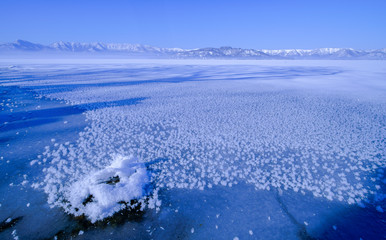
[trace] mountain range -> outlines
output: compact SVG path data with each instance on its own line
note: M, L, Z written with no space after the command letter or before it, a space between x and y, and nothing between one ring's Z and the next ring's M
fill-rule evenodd
M268 50L245 49L229 47L189 49L173 48L163 48L145 45L121 43L88 43L66 42L61 41L46 45L38 44L23 40L17 40L16 42L8 43L0 43L0 54L19 52L35 52L58 53L65 53L118 54L130 57L138 57L177 58L208 59L378 59L386 59L386 48L374 50L357 50L350 48L321 48L308 50L304 49Z

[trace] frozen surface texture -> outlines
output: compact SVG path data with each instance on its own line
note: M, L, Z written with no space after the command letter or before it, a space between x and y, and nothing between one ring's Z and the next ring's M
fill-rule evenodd
M93 222L103 219L112 215L122 209L122 202L130 204L130 200L142 198L145 194L145 189L148 182L147 172L143 163L138 163L136 159L120 156L116 156L110 165L103 169L92 173L86 176L82 179L74 183L64 190L63 202L68 201L68 204L65 208L68 212L76 216L84 214ZM57 201L56 198L48 201ZM52 189L46 189L48 192Z
M383 201L385 184L386 90L386 63L381 61L295 61L291 62L235 61L170 62L137 60L133 62L78 64L22 64L1 70L2 86L16 86L31 89L48 98L63 100L84 110L88 126L80 130L78 139L72 143L47 146L40 159L42 174L36 176L35 187L45 190L48 196L48 203L52 206L58 206L75 215L85 214L92 221L100 220L123 208L119 202L143 198L146 194L146 185L151 183L155 191L179 189L204 190L227 188L243 183L257 190L276 192L279 196L288 191L349 205L353 204L364 205ZM149 203L150 208L160 208L160 201L156 196ZM124 156L136 156L135 161ZM300 225L309 226L301 221Z

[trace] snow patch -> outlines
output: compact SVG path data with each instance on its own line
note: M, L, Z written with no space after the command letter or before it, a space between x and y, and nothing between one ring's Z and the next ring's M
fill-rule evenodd
M64 198L68 201L66 211L76 216L84 215L92 222L98 221L111 216L116 212L125 208L127 203L134 199L141 199L146 193L146 187L149 182L149 178L144 164L139 162L136 158L117 155L109 166L101 170L94 172L75 182L68 187L64 194Z

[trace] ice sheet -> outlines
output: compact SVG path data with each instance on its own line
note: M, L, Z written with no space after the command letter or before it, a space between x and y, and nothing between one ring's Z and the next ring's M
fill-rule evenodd
M291 192L296 196L312 196L313 201L331 202L340 206L364 206L375 210L377 205L384 204L384 191L386 99L386 64L382 61L184 61L177 62L133 60L104 63L100 60L91 62L65 63L12 63L12 67L3 63L0 84L31 89L41 95L56 100L61 100L84 111L88 126L78 130L79 136L75 142L70 144L51 144L41 153L42 157L32 164L39 168L33 187L45 190L51 206L59 206L76 215L79 203L88 194L73 194L73 186L86 184L83 189L89 189L96 184L91 179L97 174L108 170L116 156L135 156L146 171L138 186L142 189L148 175L154 190L167 194L177 189L184 191L210 192L220 188L234 189L238 184L247 184L258 192L266 191L279 196L284 192ZM98 215L88 215L90 220L98 220L120 209L117 204L120 199L113 199L110 206L116 206L115 210L94 208ZM312 230L308 220L296 220L295 229L301 226ZM150 203L149 208L162 208L157 196ZM252 235L245 229L245 236L256 236L258 230L252 230ZM127 195L131 198L141 198L147 194ZM274 203L280 211L284 211L279 202ZM192 236L199 236L196 227ZM192 212L191 218L199 216ZM310 218L307 214L299 218Z

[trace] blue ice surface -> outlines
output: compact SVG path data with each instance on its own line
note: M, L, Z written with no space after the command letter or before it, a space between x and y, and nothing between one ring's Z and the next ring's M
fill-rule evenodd
M82 239L120 239L129 237L133 239L168 239L173 238L210 239L382 239L386 235L384 213L376 210L377 206L385 207L384 191L385 137L385 81L370 70L361 77L379 78L380 80L353 87L358 81L350 68L351 62L326 67L324 63L317 63L312 66L302 63L275 66L211 65L153 65L97 66L39 66L27 71L22 64L19 70L2 68L1 79L1 102L10 104L3 106L0 116L1 194L0 221L23 217L11 227L0 231L1 239L13 239L13 230L22 239L52 238L57 235ZM298 126L287 112L295 110L300 114L318 114L331 122L329 126L348 124L344 118L340 118L343 112L353 121L353 125L335 132L344 137L360 137L361 128L370 129L370 133L363 132L365 141L368 133L372 142L368 144L379 151L373 156L378 168L368 173L362 172L360 183L373 188L375 184L380 185L376 192L359 204L349 204L336 198L329 200L322 196L315 197L311 191L297 192L273 186L268 190L258 189L244 176L231 186L219 184L205 185L204 189L167 185L184 183L176 171L170 171L171 177L160 178L167 168L176 166L175 170L183 170L185 162L180 162L172 155L164 157L161 150L153 149L149 142L157 146L165 146L151 138L141 142L122 133L126 131L134 137L157 133L173 134L173 129L155 130L165 111L177 120L172 126L182 126L178 120L203 127L219 123L214 120L198 121L206 118L194 106L202 107L199 97L207 98L211 107L218 107L217 112L212 113L213 109L205 109L205 115L218 117L222 121L233 116L223 111L239 109L220 108L216 103L239 101L252 99L269 101L267 107L278 99L291 102L282 102L283 107L273 104L276 108L266 112L262 119L286 118L280 122ZM102 227L91 227L65 214L61 207L49 207L46 194L40 189L31 188L32 183L45 181L43 167L56 159L48 155L59 153L54 148L67 142L75 145L67 149L75 149L85 163L106 160L91 151L98 151L91 145L83 146L82 139L87 139L103 151L118 151L124 153L136 153L146 159L150 170L154 171L154 179L161 183L159 197L162 202L160 210L146 209L141 217ZM213 144L209 139L188 139L188 147L169 146L169 150L180 149L182 156L200 158L191 153L201 153L197 148L206 143ZM237 170L246 164L238 161L232 162L221 158L215 161L222 161L220 172L229 167ZM173 108L180 111L184 106L198 112L202 115L174 115ZM279 154L284 160L289 155L303 154L297 150L290 149ZM275 165L262 165L261 171L275 171ZM154 111L154 119L147 119L148 115L140 109ZM337 158L336 163L344 169L344 158ZM213 99L203 88L213 89ZM325 82L314 82L319 78L330 82L326 88ZM260 153L269 159L274 152ZM127 150L124 146L136 146L138 150ZM179 96L180 91L184 94L191 92L198 95ZM234 136L242 141L247 133ZM65 173L68 180L79 176ZM196 176L195 170L188 169L186 173ZM148 104L154 98L161 106L158 111L157 102ZM148 124L152 126L149 133L144 131ZM184 127L176 132L185 136ZM352 82L345 80L346 74L353 78ZM171 104L171 109L162 107L162 104ZM198 177L200 181L204 179L208 184L212 180ZM367 93L356 95L358 89ZM317 174L329 174L320 169ZM224 146L220 137L219 149ZM197 101L190 103L189 96ZM161 151L159 156L151 151ZM36 159L41 164L31 164ZM371 183L370 178L376 179L376 183ZM265 126L277 126L272 122ZM366 117L372 125L368 127ZM103 142L98 145L99 136ZM185 127L195 131L200 129ZM355 152L347 152L357 157ZM254 171L260 170L252 165ZM237 125L233 128L244 129ZM213 167L209 164L202 167ZM78 236L81 229L84 233Z
M69 218L58 209L52 209L47 206L46 201L46 197L42 192L33 190L30 186L33 179L40 174L30 166L30 162L36 159L44 147L50 145L52 138L59 142L68 141L73 141L74 135L79 128L83 126L84 120L79 109L69 109L61 103L42 98L38 98L33 92L15 87L8 87L0 86L1 101L11 104L2 108L0 115L1 122L0 127L0 141L1 155L2 159L0 163L1 189L1 208L0 215L1 221L8 218L15 219L21 217L21 220L16 223L18 236L25 238L31 237L36 239L48 237L54 234L62 228L64 222ZM11 233L15 228L10 229L5 229L0 233L2 239L13 239ZM44 227L49 225L50 228Z

